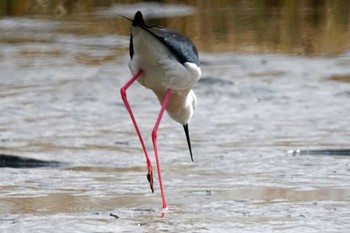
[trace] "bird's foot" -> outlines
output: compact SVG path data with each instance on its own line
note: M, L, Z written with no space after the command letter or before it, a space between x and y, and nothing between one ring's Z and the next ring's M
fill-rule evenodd
M150 170L147 174L147 179L150 184L150 188L152 192L153 193L154 193L153 182L153 172L151 171Z

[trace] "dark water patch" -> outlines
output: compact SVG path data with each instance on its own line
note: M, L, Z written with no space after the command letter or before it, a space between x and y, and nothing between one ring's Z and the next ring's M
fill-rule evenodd
M236 83L232 81L228 80L225 80L218 78L207 76L203 76L205 77L201 77L201 78L198 82L199 85L209 85L207 86L213 85L228 86L232 86L236 85Z
M268 78L275 77L281 77L287 74L286 73L285 71L274 70L270 70L272 71L262 72L253 72L248 74L249 76L254 77L270 77Z
M65 164L60 162L54 161L48 161L29 158L13 155L4 154L0 154L0 167L22 168L28 168L47 167L59 167L64 165Z
M290 154L295 155L313 155L338 156L350 156L350 149L321 149L301 150L297 149L299 150L293 150L289 151Z

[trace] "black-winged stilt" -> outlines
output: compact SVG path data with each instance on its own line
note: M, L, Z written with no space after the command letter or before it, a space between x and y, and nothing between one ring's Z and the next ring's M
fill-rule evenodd
M148 170L147 176L152 192L154 192L153 185L153 178L152 165L140 132L126 96L126 91L135 80L147 88L151 89L156 95L161 105L161 109L152 132L152 138L157 168L162 199L162 204L163 208L167 208L162 180L156 139L157 137L157 131L165 109L171 118L183 125L192 161L193 159L188 128L188 123L196 106L196 97L192 89L193 85L197 82L201 75L200 64L196 47L188 38L179 32L165 27L157 26L151 26L145 25L142 14L139 10L135 15L132 24L129 52L131 59L129 63L129 67L133 76L120 90L122 98L129 113L135 128L145 154Z

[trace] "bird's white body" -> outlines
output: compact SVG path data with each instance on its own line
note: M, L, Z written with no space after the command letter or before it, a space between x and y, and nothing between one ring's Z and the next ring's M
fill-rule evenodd
M133 27L132 29L134 54L129 63L129 67L133 75L141 69L144 71L137 80L140 83L147 88L151 89L156 95L161 104L162 103L167 89L172 89L172 95L170 100L166 109L169 115L176 121L182 124L186 124L192 116L194 108L196 107L196 97L194 93L191 89L201 76L201 70L196 64L188 62L181 64L168 48L147 31L139 27Z

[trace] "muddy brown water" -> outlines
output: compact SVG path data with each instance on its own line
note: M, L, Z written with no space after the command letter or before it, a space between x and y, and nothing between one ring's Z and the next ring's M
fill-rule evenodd
M0 44L0 152L36 159L63 162L64 166L33 168L0 168L0 232L273 232L347 232L350 228L350 158L346 156L288 153L289 150L337 150L350 148L350 79L350 56L347 52L334 56L305 56L278 54L246 54L230 52L222 53L200 51L203 77L194 88L199 103L190 125L194 162L190 162L190 157L182 127L165 115L159 130L158 143L164 183L169 209L163 212L157 179L153 195L147 182L145 160L131 122L119 96L119 89L130 77L127 51L128 37L115 35L81 35L53 32L61 25L59 21L25 18L6 17L0 19L0 27L7 39ZM153 93L136 84L129 91L129 98L153 160L153 154L150 134L160 107ZM23 38L20 42L8 41L9 36Z

